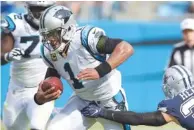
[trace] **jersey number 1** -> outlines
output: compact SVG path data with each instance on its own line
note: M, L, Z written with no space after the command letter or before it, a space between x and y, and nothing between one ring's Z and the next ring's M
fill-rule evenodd
M23 56L27 58L30 57L30 54L35 48L39 42L39 36L27 36L25 37L21 37L20 43L23 44L24 43L25 44L30 41L32 42L30 46L25 50L25 55Z
M69 75L71 80L73 81L73 85L75 89L80 89L84 87L82 83L80 82L78 82L80 81L76 79L71 68L69 63L65 63L64 68L66 72L68 72Z

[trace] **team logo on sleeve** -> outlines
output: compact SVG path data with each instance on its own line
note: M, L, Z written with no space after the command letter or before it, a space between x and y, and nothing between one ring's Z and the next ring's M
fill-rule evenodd
M57 61L57 57L56 53L52 53L50 54L52 61Z

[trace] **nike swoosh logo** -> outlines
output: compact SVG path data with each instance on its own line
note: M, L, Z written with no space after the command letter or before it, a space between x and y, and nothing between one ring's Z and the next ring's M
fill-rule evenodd
M97 112L98 114L98 110L94 110L96 111L92 114L92 116L96 114Z

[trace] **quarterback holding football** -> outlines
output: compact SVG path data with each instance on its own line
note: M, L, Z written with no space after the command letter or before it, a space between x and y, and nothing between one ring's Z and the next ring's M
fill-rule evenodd
M69 9L63 6L53 6L45 10L40 19L40 32L43 37L43 43L41 47L42 56L48 67L46 77L44 78L53 77L64 78L69 84L74 91L74 93L62 110L51 120L48 126L48 130L86 130L92 126L97 120L102 124L105 130L122 130L128 127L123 128L123 124L107 120L89 119L83 116L80 111L92 101L96 102L100 106L107 109L114 110L123 111L127 110L127 103L124 91L121 86L121 73L115 68L121 64L129 57L133 54L133 47L127 42L121 39L107 37L103 29L96 27L87 25L82 27L78 27L73 14ZM42 104L60 97L60 91L55 91L51 93L43 93L40 88L34 97L37 104ZM51 88L47 90L50 91Z

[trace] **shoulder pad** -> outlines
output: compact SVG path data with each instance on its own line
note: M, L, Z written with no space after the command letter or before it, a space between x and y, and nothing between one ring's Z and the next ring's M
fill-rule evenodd
M6 32L13 32L16 28L16 24L20 24L18 23L21 22L22 18L22 15L20 14L12 13L6 16L5 17L2 21L1 19L1 29Z
M100 54L95 54L92 50L90 46L91 42L90 44L91 41L94 42L98 40L94 40L99 38L95 35L98 34L98 36L100 36L98 32L102 32L100 31L96 31L98 30L102 30L104 32L102 29L92 26L86 25L88 26L83 27L83 29L81 31L81 42L82 44L86 49L95 59L100 61L103 62L107 59L106 58L105 56L98 55ZM100 33L103 34L105 33ZM92 36L90 35L93 34Z
M81 37L83 41L84 39L84 44L88 44L87 43L88 36L90 32L94 27L95 26L91 26L87 25L88 26L84 26L81 31L83 31L81 33Z

